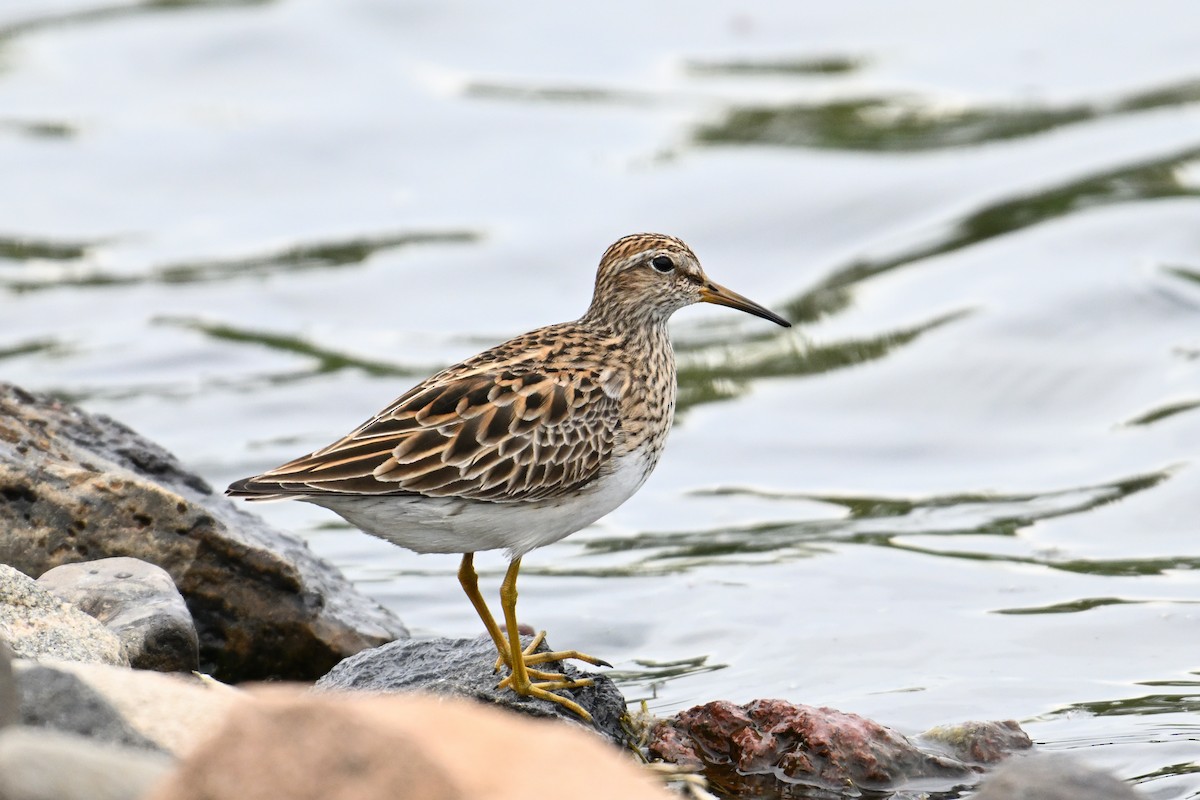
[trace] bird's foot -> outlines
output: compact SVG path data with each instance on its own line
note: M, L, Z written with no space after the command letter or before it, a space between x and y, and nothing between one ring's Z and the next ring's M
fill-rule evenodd
M562 706L587 722L593 722L592 715L577 703L554 692L553 690L582 688L593 684L592 679L567 680L562 676L556 676L565 679L553 681L531 681L526 673L521 681L518 677L518 673L513 673L499 683L497 688L507 688L520 695L552 702Z
M563 676L529 668L539 664L562 661L569 659L577 660L597 666L606 667L612 666L609 662L574 650L535 652L545 639L546 631L543 630L536 634L528 645L522 650L521 655L523 661L529 671L530 676L543 680L564 680ZM492 670L497 673L504 666L512 667L507 657L507 652L503 652L497 659Z
M515 669L497 685L498 689L509 689L518 694L557 703L588 722L592 721L591 714L573 701L552 692L556 690L581 688L593 685L592 678L571 679L563 674L534 669L532 665L560 661L566 658L573 658L601 666L610 666L607 662L573 651L535 652L545 639L545 630L537 634L519 653L524 669ZM504 666L510 666L505 652L495 663L496 672Z

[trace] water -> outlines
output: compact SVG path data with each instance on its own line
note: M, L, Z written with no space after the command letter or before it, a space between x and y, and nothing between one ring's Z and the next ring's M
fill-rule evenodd
M1192 3L1159 2L1096 10L1085 2L854 4L610 4L592 20L562 5L417 4L390 0L95 3L78 0L8 0L0 15L0 377L114 415L170 448L217 486L329 442L431 370L520 331L581 313L601 249L627 231L664 230L689 240L715 279L802 322L788 333L722 308L687 309L676 317L683 408L662 466L639 495L599 524L526 559L521 616L562 645L612 659L628 693L662 715L709 700L778 697L861 713L906 732L969 718L1016 718L1045 748L1071 751L1139 783L1154 799L1199 797L1200 617L1200 197L1200 43ZM417 557L347 530L319 508L279 503L261 513L295 531L424 635L475 635L480 628L454 579L456 558ZM481 555L486 592L495 590L505 562Z

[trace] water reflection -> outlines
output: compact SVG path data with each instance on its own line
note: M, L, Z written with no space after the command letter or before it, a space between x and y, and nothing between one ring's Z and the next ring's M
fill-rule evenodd
M0 131L10 131L27 137L42 139L68 139L77 134L77 127L64 122L48 120L27 120L8 118L0 118Z
M1171 476L1169 469L1098 485L1039 493L1015 494L951 494L915 499L865 496L840 496L803 493L772 493L742 489L727 489L694 493L716 497L744 495L767 500L810 500L842 507L846 511L842 518L803 520L690 531L646 532L633 535L589 538L583 544L586 553L597 555L625 553L637 556L622 567L604 566L599 573L622 575L671 574L714 564L724 565L754 563L768 556L773 563L825 553L835 544L846 543L898 549L943 558L1033 564L1064 571L1104 575L1151 575L1178 568L1200 568L1200 558L1096 559L1058 559L1051 556L955 550L918 545L908 537L937 536L951 543L956 536L1011 536L1041 520L1086 513L1152 488ZM580 574L599 574L585 568ZM1037 613L1029 610L1003 613Z
M438 371L435 367L407 366L396 363L365 359L328 348L321 347L299 335L282 334L183 317L161 317L156 319L158 323L195 331L215 340L235 344L247 344L285 353L302 356L312 360L312 366L306 369L271 375L260 373L259 378L273 384L292 382L348 369L357 370L373 376L385 377L394 376L404 377L423 376Z
M723 61L694 59L687 61L685 65L686 72L696 75L720 75L737 76L782 75L805 76L818 75L841 75L862 69L869 61L865 58L841 55L787 58L772 60L733 60Z
M0 49L4 46L6 40L43 30L112 20L146 14L191 9L210 9L263 6L274 2L274 0L142 0L138 2L114 3L75 10L32 17L0 25Z
M266 276L277 273L292 273L355 266L382 252L420 245L439 244L467 244L477 242L481 235L469 230L442 231L411 231L354 237L338 240L302 243L281 249L237 258L201 260L160 266L141 274L120 274L88 270L79 275L68 266L61 271L40 277L0 279L0 286L17 293L66 288L102 288L149 284L180 285ZM10 250L26 259L41 257L64 261L81 258L92 245L59 245L22 239L10 239ZM0 257L5 257L4 240L0 240Z
M794 334L783 332L760 333L737 340L703 344L682 342L676 348L681 357L678 369L679 392L676 409L681 413L696 405L735 398L747 390L752 380L761 378L810 375L828 372L880 359L897 349L913 342L924 334L959 320L970 313L964 310L938 316L918 325L866 337L801 347Z
M83 258L91 248L96 246L100 242L84 242L58 241L49 239L23 236L0 236L0 259L17 262L25 262L41 260L58 261L73 261Z
M861 259L834 270L816 286L785 306L786 314L795 322L813 321L843 309L850 303L850 287L872 277L927 258L956 251L980 242L1086 209L1121 202L1185 196L1200 196L1200 190L1183 179L1184 166L1200 158L1200 147L1192 147L1165 156L1120 167L1064 183L1052 188L986 205L956 222L943 233L925 244L879 259Z
M697 126L692 135L697 144L746 144L876 151L916 151L967 146L1031 136L1071 124L1200 101L1200 80L1188 80L1124 96L1107 102L1051 106L1036 105L984 107L947 107L920 97L892 96L840 99L825 103L776 106L734 106L719 122Z

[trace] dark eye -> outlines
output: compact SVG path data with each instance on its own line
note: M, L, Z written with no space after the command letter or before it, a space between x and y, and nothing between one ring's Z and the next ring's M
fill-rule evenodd
M673 261L669 256L661 255L651 259L651 266L657 271L663 273L667 273L673 270L676 267Z

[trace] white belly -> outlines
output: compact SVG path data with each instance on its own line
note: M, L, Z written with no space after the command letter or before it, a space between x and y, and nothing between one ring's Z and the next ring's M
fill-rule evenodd
M505 548L512 559L556 541L591 524L622 504L640 488L653 468L647 453L635 453L616 460L614 468L575 494L561 498L524 502L497 503L453 498L435 498L416 496L349 496L325 495L301 498L309 502L329 508L363 531L419 553L462 553Z

